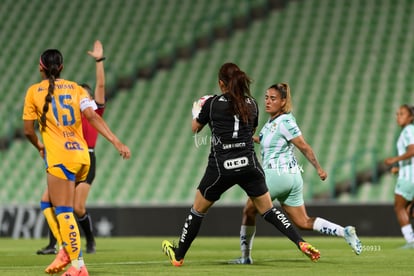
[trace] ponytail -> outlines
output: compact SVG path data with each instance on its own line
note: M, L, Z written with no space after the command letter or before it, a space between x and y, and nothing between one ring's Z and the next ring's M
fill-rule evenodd
M247 124L252 118L253 113L249 107L247 97L251 97L250 88L251 81L245 72L241 71L239 67L235 64L231 63L225 63L221 68L219 74L219 79L226 85L228 94L230 99L231 110L234 115L238 115L241 121Z
M61 54L58 50L54 49L49 49L42 54L40 58L40 65L42 69L49 81L48 92L45 97L45 101L40 119L41 129L43 130L46 126L46 115L49 109L49 105L52 101L52 97L54 93L55 85L55 81L60 75L60 73L63 67L63 58Z
M43 107L42 114L40 120L42 128L43 129L46 125L46 113L47 113L49 109L49 105L52 101L52 97L54 92L55 84L55 77L52 75L51 74L48 78L49 82L48 91L47 95L45 97L45 102Z

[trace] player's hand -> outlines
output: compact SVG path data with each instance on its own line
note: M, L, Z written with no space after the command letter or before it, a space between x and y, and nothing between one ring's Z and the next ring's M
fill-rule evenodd
M39 140L38 143L37 147L39 152L39 153L43 160L45 157L45 148L43 144L43 142L42 144Z
M200 101L195 101L193 104L192 111L192 115L193 119L197 118L201 110L201 106L202 108Z
M125 145L122 143L118 141L115 143L114 144L115 148L117 149L120 155L123 159L129 159L131 155L130 149Z
M323 181L327 178L327 174L323 169L319 169L318 172L318 174L321 180Z
M96 40L94 44L94 48L93 51L88 51L87 53L91 56L96 59L99 59L103 57L103 48L102 43L98 40Z
M384 161L385 164L387 165L391 165L397 162L396 158L392 157L388 158L387 157Z
M395 175L398 174L399 170L399 167L392 167L390 171L391 173Z
M193 119L197 118L200 112L202 107L209 98L213 97L213 95L205 95L201 97L198 100L193 103L192 113Z

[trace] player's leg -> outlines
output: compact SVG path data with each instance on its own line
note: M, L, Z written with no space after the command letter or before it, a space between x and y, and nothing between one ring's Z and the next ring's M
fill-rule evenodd
M229 261L230 264L252 264L253 260L251 256L251 252L253 245L254 238L256 230L256 219L257 211L251 199L249 198L246 203L245 208L244 206L243 211L242 224L240 230L240 239L241 257L233 260Z
M185 255L199 231L202 221L208 210L214 203L214 202L220 198L221 194L234 185L233 181L229 181L216 170L207 167L203 177L200 182L197 189L193 205L185 221L179 240L178 247L174 246L166 240L162 242L162 248L164 253L169 257L172 264L176 266L182 266Z
M214 202L209 201L203 197L199 190L197 190L194 202L189 214L186 218L181 234L179 238L178 247L165 240L162 243L162 247L163 251L170 259L171 263L175 266L180 266L183 264L184 258L193 241L196 237L198 233L201 226L202 221L208 210L212 206Z
M305 254L313 261L317 261L320 257L320 252L315 248L304 240L299 234L286 216L279 210L273 206L270 196L267 191L264 195L256 197L251 197L252 200L256 207L258 211L266 221L272 224L282 233L298 246L299 249Z
M413 201L411 201L407 204L406 208L408 215L411 221L412 218L414 218L414 206Z
M40 205L41 207L42 212L44 215L48 226L49 238L49 245L44 249L49 248L54 248L53 253L55 253L56 248L56 244L57 242L59 248L61 248L62 244L62 239L59 231L59 227L54 208L50 202L42 201ZM39 250L38 253L39 255Z
M407 244L412 243L414 242L414 234L412 226L410 222L409 217L406 211L405 207L407 203L407 201L401 195L395 194L394 197L394 211L396 215L399 225L400 225L402 234Z
M289 206L285 204L281 204L284 210L292 221L299 229L304 230L313 230L321 233L327 235L335 236L339 236L344 237L344 227L329 221L323 218L317 217L309 217L306 211L305 205L295 206Z
M40 255L55 254L57 253L57 248L56 250L57 244L56 246L57 241L50 229L48 225L48 233L49 241L48 245L36 251L36 254Z
M90 189L91 185L85 182L80 182L82 183L77 184L75 190L75 194L74 211L77 217L78 222L82 229L86 239L86 253L95 253L95 237L94 239L92 220L86 209L86 203Z
M240 244L242 255L241 257L230 261L229 263L234 264L253 264L253 259L251 255L255 233L256 233L256 216L258 212L251 199L249 198L243 210L243 214L242 223L240 231ZM266 182L272 201L276 199L278 194L286 194L290 189L290 182L285 179L278 179L283 176L279 175L273 170L265 170Z
M62 241L60 236L59 229L53 206L50 202L49 195L47 187L43 194L41 199L40 208L45 217L48 227L49 231L49 244L44 248L37 251L37 254L56 254L56 244L57 242L60 248Z
M62 165L50 168L48 168L47 181L48 179L48 188L51 201L55 209L56 216L59 224L59 229L63 242L65 246L64 250L69 258L69 262L73 265L67 272L78 272L82 269L86 271L86 268L83 268L84 264L81 248L81 241L78 226L73 211L73 207L75 195L75 182L81 175L81 179L85 179L89 165L77 164L72 164L69 168ZM47 269L46 273L55 273L61 271L68 263L59 264L59 260L56 259ZM78 173L71 173L74 171Z
M358 237L357 237L355 228L352 226L343 227L337 224L320 217L309 217L307 213L303 198L303 180L300 173L295 173L291 174L285 174L286 182L291 183L288 196L284 197L282 196L278 198L281 203L282 207L296 226L303 230L313 230L326 235L337 236L342 236L358 256L362 250L362 245Z
M358 255L362 252L362 245L359 239L356 234L355 228L351 226L344 227L320 217L309 217L304 204L297 206L289 206L283 203L282 206L285 211L294 224L301 230L313 230L318 232L322 234L333 236L340 236L345 238L346 242L350 245L354 252Z
M396 215L399 226L400 224L402 234L407 244L403 248L414 248L414 234L412 225L411 225L409 216L406 210L406 205L407 207L408 202L412 201L414 194L414 183L403 179L398 179L397 183L395 187L394 196L394 211Z
M76 258L79 256L74 257L71 248L75 244L71 242L71 236L73 236L76 245L76 237L80 235L76 231L73 235L71 232L72 228L76 229L73 213L74 187L74 183L66 179L63 179L53 175L48 172L47 175L48 189L51 202L55 206L55 210L54 210L57 222L59 233L62 239L62 243L66 246L59 250L58 254L54 260L45 270L46 273L53 274L60 272L70 263L72 259ZM51 168L52 173L59 169L55 168ZM72 256L69 254L72 253Z

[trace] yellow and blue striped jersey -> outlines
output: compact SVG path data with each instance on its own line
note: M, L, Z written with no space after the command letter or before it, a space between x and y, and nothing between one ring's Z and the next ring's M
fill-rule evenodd
M55 87L46 117L46 126L41 128L41 134L43 142L45 146L45 159L47 167L58 164L69 163L75 163L88 164L90 163L87 144L83 137L82 130L81 111L89 107L96 108L94 103L87 91L74 82L58 78L55 82ZM46 79L29 87L26 94L23 112L23 120L38 120L40 126L40 118L42 114L45 98L48 92L49 81Z

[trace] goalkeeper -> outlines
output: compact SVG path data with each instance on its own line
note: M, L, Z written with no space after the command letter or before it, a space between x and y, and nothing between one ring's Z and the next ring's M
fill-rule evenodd
M172 265L177 266L183 265L184 258L192 243L199 231L201 224L209 209L221 196L225 191L237 184L246 192L264 219L270 223L293 242L297 247L301 251L313 261L317 261L320 256L319 250L303 240L294 227L281 211L273 206L265 181L263 170L258 161L255 153L252 138L258 123L258 109L256 101L250 95L250 78L233 63L224 63L220 69L218 76L218 83L223 95L217 95L206 100L199 114L194 109L192 124L192 131L196 133L202 130L205 125L209 125L212 137L211 148L205 173L198 186L193 204L184 223L177 247L166 239L162 243L162 250L169 258Z

